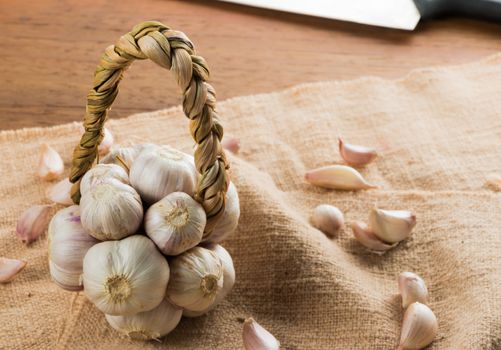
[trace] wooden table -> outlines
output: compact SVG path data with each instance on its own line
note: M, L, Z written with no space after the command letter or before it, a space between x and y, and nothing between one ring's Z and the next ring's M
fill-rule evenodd
M0 5L0 25L2 36L2 48L0 52L0 129L53 125L81 119L84 113L86 92L91 85L93 71L104 48L115 41L135 24L143 20L156 19L187 33L197 46L197 51L206 58L212 71L212 81L220 101L233 96L273 91L304 82L339 79L351 79L365 75L374 75L391 78L402 76L411 69L424 66L462 63L478 59L501 50L501 25L458 19L446 19L420 24L416 32L391 30L251 8L213 1L115 0L72 1L54 0L21 1L17 0L1 0ZM149 62L138 62L130 69L110 116L114 118L124 117L132 113L160 109L180 103L180 94L170 74Z

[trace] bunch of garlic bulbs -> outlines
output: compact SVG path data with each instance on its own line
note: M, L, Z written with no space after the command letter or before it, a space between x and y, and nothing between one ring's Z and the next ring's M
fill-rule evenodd
M49 264L52 278L57 285L69 291L81 290L94 305L105 314L105 318L114 329L134 339L157 339L166 335L176 327L182 316L195 317L211 311L230 293L235 281L235 272L232 259L227 250L218 244L236 229L240 213L238 193L233 183L229 183L224 214L211 233L203 237L207 219L203 207L193 197L199 175L196 170L193 157L168 146L146 145L111 149L106 157L83 176L80 184L81 198L80 205L73 205L57 212L49 225Z

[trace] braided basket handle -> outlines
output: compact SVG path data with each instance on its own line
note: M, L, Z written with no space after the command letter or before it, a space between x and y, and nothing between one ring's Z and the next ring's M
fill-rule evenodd
M137 25L128 33L122 36L115 45L109 46L105 51L95 72L93 87L88 93L84 126L85 130L79 143L74 150L70 180L74 184L70 195L77 205L80 200L80 182L82 177L92 166L98 154L98 146L103 138L103 128L110 108L118 93L118 86L125 70L137 59L150 59L162 67L172 70L183 93L183 111L190 121L190 132L197 145L194 155L196 168L201 175L197 184L195 199L201 203L207 214L207 222L204 237L208 236L224 212L226 193L229 181L227 173L228 164L220 142L223 136L223 129L214 110L215 106L215 91L211 85L207 83L209 72L206 62L202 57L195 54L194 46L184 33L173 30L159 22L147 21Z

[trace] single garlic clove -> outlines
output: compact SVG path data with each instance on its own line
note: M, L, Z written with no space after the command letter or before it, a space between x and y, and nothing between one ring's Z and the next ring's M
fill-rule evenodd
M89 192L92 188L101 183L106 182L110 179L115 179L129 186L129 180L128 175L124 168L119 166L115 164L98 164L86 172L81 181L80 186L81 194L84 195Z
M163 253L167 255L178 255L200 243L206 223L206 214L202 206L187 194L182 192L173 192L161 200L150 207L145 214L145 229L146 233Z
M240 149L240 141L238 138L230 137L226 137L222 140L221 144L223 148L229 151L234 154L238 154Z
M106 128L104 128L103 134L103 138L100 143L98 147L98 151L101 156L108 154L114 142L114 138L111 132Z
M74 205L60 210L52 217L48 230L49 267L52 280L63 289L71 291L83 290L82 276L83 270L83 259L88 250L99 241L92 237L83 229L80 219L80 209L78 205Z
M399 242L409 237L413 228L416 224L416 217L412 212L404 210L385 210L376 208L372 208L369 214L369 226L374 231L375 235L382 240L389 243L394 243Z
M268 331L258 323L252 318L249 318L245 320L243 327L243 341L245 350L280 350L280 342Z
M49 216L51 207L50 205L36 205L29 208L23 212L18 220L17 224L16 231L18 235L24 243L28 244L36 240L39 236L43 234L47 226L49 220Z
M132 165L132 164L140 152L140 149L137 147L122 147L113 149L105 156L100 160L100 164L114 164L122 167L128 174Z
M121 316L105 315L107 321L114 329L126 335L135 340L158 340L172 331L177 326L181 319L183 313L182 309L172 304L165 300L163 300L158 306L151 310L128 316Z
M370 230L366 224L357 221L352 223L351 225L353 232L354 236L361 244L367 248L372 251L379 252L384 252L396 246L396 244L389 244L382 241Z
M57 183L53 186L47 191L47 198L53 202L58 204L67 205L72 205L73 201L70 195L71 188L73 184L69 180L69 178L65 178Z
M201 311L197 311L183 310L183 316L190 317L197 317L202 315L210 311L216 307L229 293L232 289L235 282L235 271L232 259L230 255L226 249L220 245L216 244L212 244L206 247L215 253L220 259L222 264L223 270L223 285L222 289L217 292L216 298L214 303L206 309Z
M144 148L131 166L130 173L130 181L133 187L137 190L141 197L146 203L151 204L157 202L170 193L175 192L184 192L191 196L194 196L196 182L198 174L195 166L193 157L168 146L152 146Z
M305 175L305 180L314 185L330 189L347 190L356 190L376 188L378 187L365 182L366 181L359 172L349 166L341 165L332 165L315 169L307 172Z
M235 231L238 225L240 214L240 209L239 198L237 190L234 184L230 182L226 196L225 207L225 211L223 215L216 225L214 229L207 235L203 237L203 241L206 242L219 243L225 240L229 235Z
M176 257L170 261L171 275L166 294L167 298L174 304L191 311L204 311L213 305L220 290L223 286L223 266L219 257L212 251L203 247L197 246Z
M337 234L344 224L344 218L343 214L337 207L330 205L326 204L322 204L315 208L311 219L313 226L320 230L329 236L333 237Z
M436 317L430 308L424 304L417 302L410 305L406 310L404 316L400 341L399 349L417 350L425 347L431 343L437 334L438 328L438 322Z
M142 222L143 218L143 208L141 200L138 193L130 186L123 183L115 179L110 179L105 182L97 184L87 192L83 194L80 202L81 218L82 225L90 235L100 240L114 240L123 238L136 233Z
M85 255L83 263L83 276L84 292L88 299L100 310L106 314L113 315L132 315L137 313L151 310L159 305L164 298L166 286L169 279L169 266L166 259L156 248L153 242L145 236L139 235L134 235L118 241L101 242L91 247Z
M39 161L38 176L45 180L52 180L57 178L63 173L64 169L64 164L62 159L58 152L48 145L43 143L40 147L40 154Z
M0 257L0 283L10 282L18 273L24 269L27 263L24 261L15 259L11 259L3 257Z
M355 166L363 166L368 164L374 160L377 156L377 153L374 149L363 146L344 143L343 139L340 137L338 138L339 148L339 152L344 161L349 164Z
M425 304L427 303L428 295L428 291L426 285L424 281L421 277L414 273L410 272L403 272L399 275L398 282L399 290L402 297L402 307L405 309L409 305L415 302L419 302Z

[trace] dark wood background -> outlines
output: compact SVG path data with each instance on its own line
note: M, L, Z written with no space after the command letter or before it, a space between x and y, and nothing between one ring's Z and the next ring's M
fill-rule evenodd
M186 33L195 43L198 53L205 57L212 71L212 81L220 101L233 96L273 91L304 82L338 79L351 79L365 75L374 75L396 79L416 67L461 63L475 60L501 50L501 25L462 19L443 19L420 24L414 33L378 28L246 7L214 1L122 0L99 0L85 1L39 0L35 1L1 0L0 5L0 25L2 36L2 46L0 50L0 129L52 125L81 119L85 108L85 96L91 84L94 69L104 48L113 43L136 23L144 20L155 19ZM170 74L150 62L138 62L130 70L121 87L121 92L110 115L114 118L124 117L132 113L160 109L180 103L180 94Z

